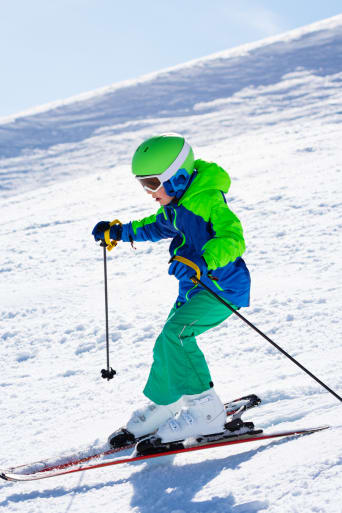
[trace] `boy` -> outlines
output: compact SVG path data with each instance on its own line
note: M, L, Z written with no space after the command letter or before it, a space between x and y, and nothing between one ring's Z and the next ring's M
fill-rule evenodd
M199 268L203 282L218 293L235 308L249 306L250 277L248 270L241 256L245 249L242 227L239 220L227 206L224 194L228 192L230 181L229 174L216 164L194 159L193 150L181 135L170 133L150 138L140 145L133 156L132 171L143 187L161 205L157 213L141 220L112 226L106 221L99 222L92 231L95 240L150 241L154 242L164 238L171 238L170 250L171 258L177 255L188 259ZM155 344L153 354L154 358L144 393L150 401L146 407L133 413L126 426L112 435L109 440L113 447L134 442L149 435L161 445L191 437L223 432L226 419L223 403L215 392L205 357L197 345L195 337L222 322L231 315L230 311L199 285L194 285L190 278L195 274L194 269L185 263L173 260L168 272L179 280L179 295Z

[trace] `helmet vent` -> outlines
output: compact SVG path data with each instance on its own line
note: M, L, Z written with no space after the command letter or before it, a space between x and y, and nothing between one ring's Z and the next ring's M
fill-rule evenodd
M149 149L148 145L144 150L144 152L147 152Z

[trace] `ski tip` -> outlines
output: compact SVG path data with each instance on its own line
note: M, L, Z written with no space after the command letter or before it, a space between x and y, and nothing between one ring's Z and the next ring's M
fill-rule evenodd
M324 430L327 429L331 429L331 426L329 425L323 425L321 426L310 428L307 429L312 429L314 431Z
M331 425L321 425L323 426L319 426L313 427L300 429L294 429L293 431L283 432L285 437L286 436L300 436L310 434L329 429L331 429Z
M308 432L310 429L312 432L326 430L326 429L330 429L333 428L329 425L324 425L320 426L312 428L308 428Z

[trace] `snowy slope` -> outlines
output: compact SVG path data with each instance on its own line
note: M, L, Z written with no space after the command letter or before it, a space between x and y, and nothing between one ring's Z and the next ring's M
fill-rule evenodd
M342 66L342 41L341 16L256 43L246 45L144 77L138 80L115 85L65 101L39 108L27 114L0 119L0 162L1 190L8 194L55 181L57 177L63 180L67 176L111 169L120 163L127 163L137 141L156 130L182 127L184 133L202 147L207 143L210 130L215 141L226 140L263 126L308 117L331 121L331 112L336 120L341 118L341 107L339 103L340 73Z
M1 220L0 239L1 440L0 467L104 446L108 433L125 421L129 411L137 406L151 361L153 343L175 298L177 283L167 275L168 242L139 244L136 252L123 243L109 255L111 362L119 375L109 383L99 377L105 361L102 252L89 237L93 225L100 219L134 220L155 211L156 207L130 176L129 159L140 140L155 132L175 130L186 134L198 157L215 160L230 171L233 183L227 202L243 221L248 247L245 256L253 279L252 304L242 313L342 395L340 334L341 284L340 231L341 227L342 15L287 34L211 56L125 84L121 84L3 120L0 125ZM148 513L256 513L341 513L341 404L235 318L198 339L208 358L217 389L225 400L253 391L263 398L263 406L246 416L267 431L329 423L334 429L297 440L271 442L179 456L171 460L103 470L31 484L3 484L0 489L0 508L7 512L82 512L95 510Z

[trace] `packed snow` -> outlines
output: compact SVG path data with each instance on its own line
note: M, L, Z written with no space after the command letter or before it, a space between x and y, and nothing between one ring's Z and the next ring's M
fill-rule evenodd
M119 218L123 223L153 213L157 207L130 175L130 159L139 142L155 133L174 131L184 134L195 149L195 157L215 161L228 170L233 180L227 203L243 222L247 245L245 256L252 278L251 307L240 312L342 396L340 332L341 293L342 77L342 15L286 34L230 50L131 81L0 120L0 246L1 434L0 469L47 458L58 461L73 453L89 454L106 447L106 439L144 399L141 392L151 364L153 343L177 295L177 281L168 275L168 241L131 245L121 243L108 255L111 364L118 374L111 382L101 379L100 371L106 365L102 250L94 242L90 233L96 221ZM342 404L237 318L228 321L197 339L206 356L219 394L225 401L253 392L262 397L262 405L243 416L267 432L329 424L330 430L291 440L268 441L162 458L154 461L108 468L31 483L0 483L0 508L9 513L112 511L143 513L340 513L342 509L341 475L342 465Z

